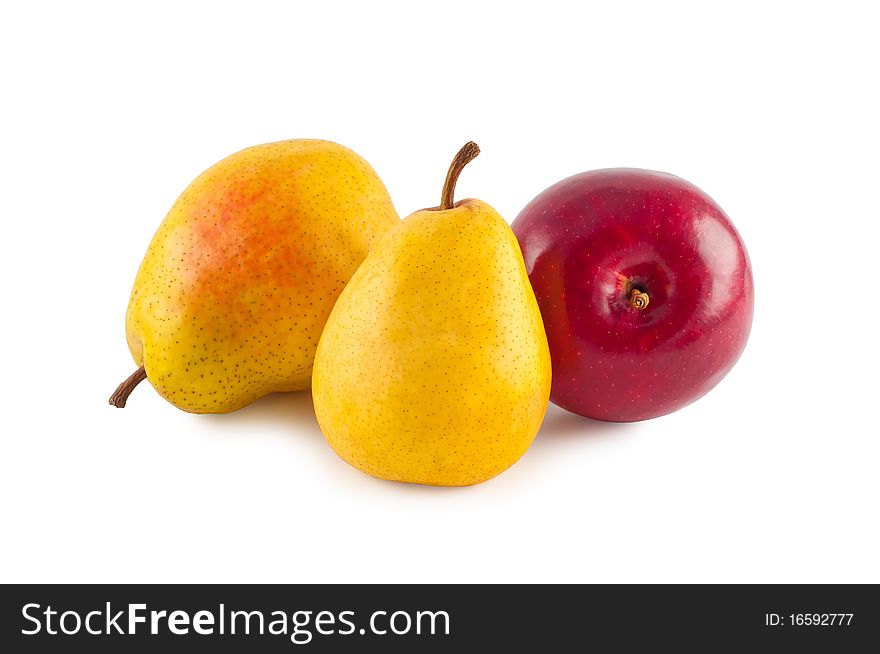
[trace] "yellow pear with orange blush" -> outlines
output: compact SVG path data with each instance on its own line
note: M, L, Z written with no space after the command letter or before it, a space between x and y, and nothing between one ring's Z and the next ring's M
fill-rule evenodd
M195 413L224 413L236 410L271 392L303 390L309 388L316 347L333 304L355 271L382 236L400 221L387 191L374 169L353 151L330 141L298 139L254 146L227 157L198 176L177 199L152 240L135 279L126 317L126 332L129 349L138 368L115 392L109 402L121 408L136 385L146 378L161 396L182 410Z

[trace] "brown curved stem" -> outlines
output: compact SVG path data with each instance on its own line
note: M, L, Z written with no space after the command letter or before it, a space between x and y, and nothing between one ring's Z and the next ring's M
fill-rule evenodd
M637 288L633 288L630 294L629 300L629 304L633 309L640 310L644 310L648 305L651 297L645 292L641 291Z
M118 408L125 407L127 399L136 386L147 377L145 369L142 365L134 373L118 386L116 390L111 396L109 400L110 404Z
M455 156L449 168L443 187L441 198L440 210L446 210L453 207L454 190L459 176L466 165L480 154L480 147L474 142L469 140L459 151Z

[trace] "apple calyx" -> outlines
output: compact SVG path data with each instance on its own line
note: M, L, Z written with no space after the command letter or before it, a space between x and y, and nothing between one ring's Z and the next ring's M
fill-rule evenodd
M137 385L147 377L144 366L141 366L123 382L118 386L116 390L109 399L109 404L118 408L124 408L128 397Z
M458 151L449 167L442 191L441 197L440 210L447 210L453 207L454 190L459 176L466 165L480 154L480 148L475 142L469 141Z

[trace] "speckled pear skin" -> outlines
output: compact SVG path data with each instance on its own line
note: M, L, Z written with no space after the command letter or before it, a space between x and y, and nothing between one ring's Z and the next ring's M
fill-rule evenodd
M412 214L389 232L359 268L335 305L320 340L313 373L313 398L317 419L327 440L341 458L366 473L383 479L441 486L466 486L489 480L516 462L531 444L543 420L549 397L551 377L549 350L538 306L527 276L519 246L509 226L488 204L469 198L446 210L424 210Z
M366 161L344 146L321 140L289 140L247 148L219 162L197 177L176 201L153 238L134 283L127 314L127 341L136 364L145 366L147 378L163 397L184 411L196 413L223 413L235 410L270 392L308 389L315 350L325 322L340 292L381 236L400 221L382 181Z

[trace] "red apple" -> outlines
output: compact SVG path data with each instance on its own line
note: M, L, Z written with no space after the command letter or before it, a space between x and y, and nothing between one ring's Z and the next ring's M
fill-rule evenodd
M607 169L578 174L549 187L524 208L513 224L542 314L550 346L553 370L551 400L565 409L591 418L620 422L644 420L670 413L696 400L717 385L737 361L747 342L753 315L753 285L750 261L738 232L721 208L697 187L673 175L638 169Z

